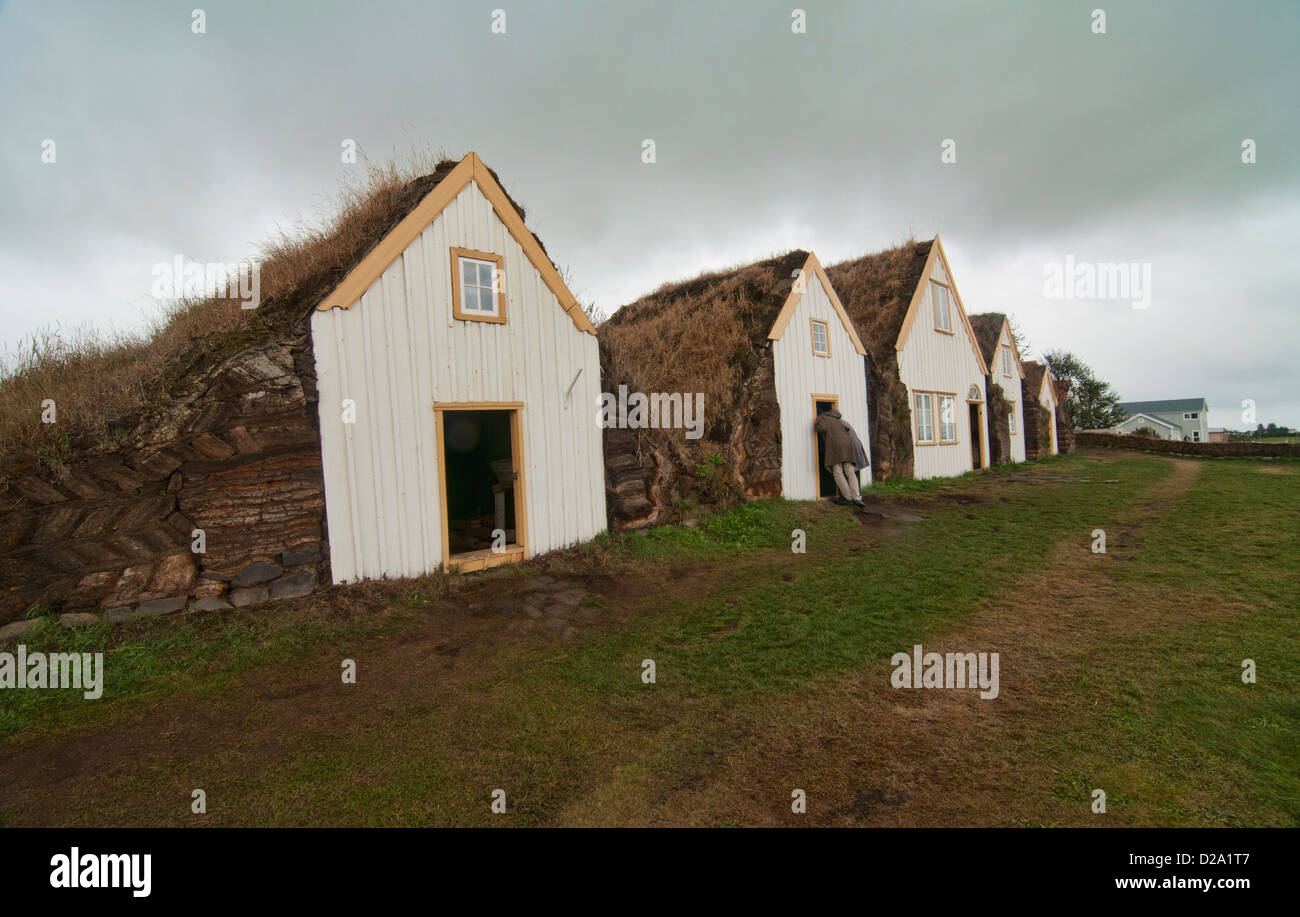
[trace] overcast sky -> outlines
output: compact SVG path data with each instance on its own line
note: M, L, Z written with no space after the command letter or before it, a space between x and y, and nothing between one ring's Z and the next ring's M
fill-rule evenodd
M968 312L1003 310L1015 315L1037 354L1056 347L1075 351L1128 400L1206 396L1214 426L1241 427L1241 400L1254 399L1259 419L1300 427L1300 257L1300 3L1288 2L815 2L800 0L807 32L796 34L793 1L721 3L408 2L0 2L0 313L4 351L43 324L136 328L152 310L153 265L181 256L202 262L246 259L275 227L318 218L339 183L365 166L340 161L346 138L375 160L419 146L458 156L475 149L500 175L580 298L609 310L665 282L803 246L827 263L940 232ZM1150 265L1150 303L1046 296L1044 269L1077 262ZM1243 140L1255 141L1256 163L1243 164ZM206 33L193 32L193 8L206 13ZM1093 33L1096 6L1106 10L1105 34ZM644 140L655 141L655 163L643 163ZM945 140L955 141L955 162L941 161ZM55 163L42 163L45 140L54 140ZM504 11L505 34L492 33L496 9Z

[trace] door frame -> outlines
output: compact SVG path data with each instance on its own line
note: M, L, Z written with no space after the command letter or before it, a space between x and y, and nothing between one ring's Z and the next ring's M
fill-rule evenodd
M835 494L823 495L821 491L821 481L820 474L822 467L819 463L818 447L820 442L814 425L812 435L813 440L814 476L815 493L818 500L834 496ZM814 424L817 417L817 401L831 402L834 410L839 410L839 396L831 394L819 394L813 393L811 399Z
M984 470L989 467L986 443L984 434L987 427L985 415L985 404L983 400L970 399L968 395L967 402L968 406L975 406L977 410L977 417L978 429L971 431L973 437L979 446L980 456L980 468L975 468L971 470Z
M433 402L437 451L441 534L442 568L444 572L480 570L507 563L519 562L527 557L527 514L523 432L524 402ZM451 411L504 411L510 413L511 460L515 469L514 496L516 523L516 540L501 553L494 553L489 549L459 554L454 556L450 554L444 427L444 413Z

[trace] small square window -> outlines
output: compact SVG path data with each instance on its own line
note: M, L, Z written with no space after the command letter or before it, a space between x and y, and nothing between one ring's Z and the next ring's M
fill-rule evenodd
M456 248L451 248L454 282L453 288L453 317L457 319L501 323L505 322L505 300L503 264L503 257L492 253Z
M814 355L823 356L830 356L828 328L827 322L813 319L811 323L812 351Z

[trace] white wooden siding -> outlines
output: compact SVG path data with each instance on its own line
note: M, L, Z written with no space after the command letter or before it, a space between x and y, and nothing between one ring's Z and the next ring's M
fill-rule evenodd
M952 313L952 335L935 330L931 283L923 277L922 284L923 295L903 350L899 355L900 377L908 389L909 405L915 411L914 391L926 391L955 394L957 409L957 442L953 444L915 445L915 477L919 479L959 475L972 469L968 392L973 384L980 391L983 422L973 434L980 439L983 456L988 456L987 419L987 400L984 375L958 310L956 296L950 297ZM936 255L930 276L935 280L945 281L940 260ZM911 435L915 438L915 418Z
M838 395L840 413L859 435L870 459L870 440L867 415L867 396L864 357L858 354L850 337L821 284L814 278L810 278L804 295L797 305L782 337L773 342L775 383L781 419L782 439L782 492L787 499L817 499L817 462L812 395L817 394ZM826 322L830 346L831 357L816 356L812 353L811 318ZM863 472L858 476L864 485L870 483L871 473Z
M1012 401L1016 419L1016 432L1010 435L1010 460L1023 463L1026 459L1026 444L1024 431L1023 388L1015 352L1015 346L1008 327L1004 322L993 365L989 368L993 379L1003 390L1007 398ZM1011 348L1011 376L1003 374L1002 359L1003 347Z
M578 330L475 184L470 182L351 308L314 313L312 326L320 399L321 436L332 574L335 583L382 577L408 577L434 571L442 562L442 481L433 407L435 402L521 402L528 555L535 555L591 538L605 528L603 458L597 416L600 386L597 338ZM453 246L503 254L507 301L505 324L452 319L450 250ZM356 401L356 424L341 424L342 400Z
M1050 447L1050 455L1058 455L1058 444L1054 393L1050 390L1051 382L1049 374L1045 369L1042 376L1042 382L1039 394L1039 403L1049 411Z
M1180 440L1183 435L1181 430L1155 415L1137 414L1129 417L1115 427L1116 431L1122 433L1131 433L1138 429L1145 427L1151 428L1158 438L1170 440Z

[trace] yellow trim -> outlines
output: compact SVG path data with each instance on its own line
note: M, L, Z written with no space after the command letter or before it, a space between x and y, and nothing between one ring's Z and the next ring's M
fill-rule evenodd
M442 563L444 572L479 570L523 559L528 556L525 466L524 461L522 418L524 402L435 402L433 406L440 481L440 502ZM516 532L516 540L499 554L487 550L488 558L481 557L483 550L450 556L444 425L443 414L448 411L493 411L509 411L511 415L511 436L512 462L515 472L514 493Z
M447 572L475 572L509 563L516 563L525 559L524 550L518 547L512 547L499 552L494 552L490 549L483 549L476 551L459 554L449 559Z
M1042 384L1046 389L1051 399L1053 411L1058 406L1058 402L1053 383L1053 378L1049 366L1044 362L1044 370ZM1041 390L1040 388L1039 399L1041 405Z
M812 355L820 357L825 357L829 358L831 355L831 345L829 331L829 324L827 320L814 318L810 317L810 340L812 348ZM817 324L821 324L825 327L826 352L818 352L816 349L814 327Z
M433 402L434 411L479 410L521 410L524 406L524 402Z
M320 312L335 308L347 309L356 304L364 293L461 191L470 181L476 184L574 324L580 330L595 335L595 329L543 250L509 201L505 193L475 152L469 152L449 174L432 189L418 205L391 230L378 243L316 307Z
M936 234L923 269L921 280L916 287L895 346L896 351L903 350L911 330L920 301L924 298L925 282L929 281L936 256L941 260L952 296L956 300L957 308L967 335L968 340L983 375L989 375L989 369L983 357L968 318L952 273L949 266L938 235Z
M986 430L987 424L982 401L972 401L968 399L966 404L976 406L977 410L978 426L980 428L971 431L973 440L978 443L980 454L980 468L971 470L982 470L988 467L988 456L986 446L986 438L981 432Z
M819 394L813 393L811 399L814 420L813 439L813 447L815 478L815 486L818 500L829 495L822 495L820 473L822 469L818 462L819 456L818 449L819 441L815 426L815 422L818 416L817 401L831 401L834 410L839 410L839 396L830 394Z
M809 256L800 272L800 278L804 281L803 288L796 282L796 289L792 289L768 335L768 340L780 340L792 316L806 289L807 277L810 271L818 278L851 340L857 353L866 356L866 350L855 328L815 254L810 252Z
M504 259L503 255L461 248L452 246L450 250L451 254L452 288L452 311L454 319L502 324L506 323L506 307L507 303L504 279ZM463 282L458 261L462 258L495 263L494 284L497 284L498 308L496 315L486 315L481 313L464 311L461 306L461 293Z

